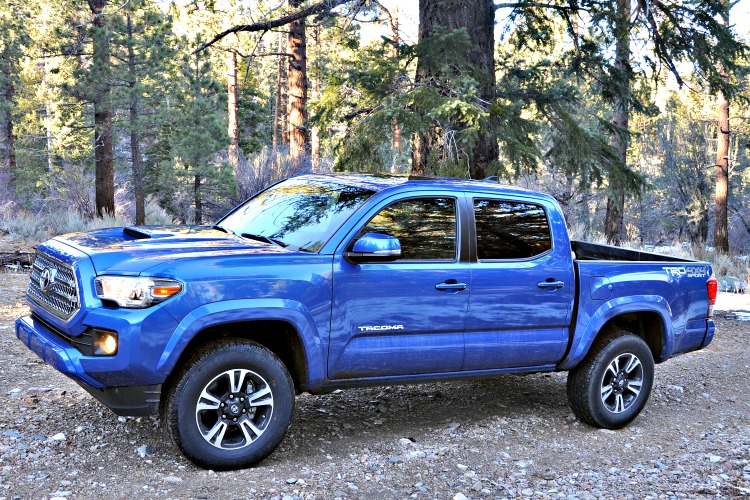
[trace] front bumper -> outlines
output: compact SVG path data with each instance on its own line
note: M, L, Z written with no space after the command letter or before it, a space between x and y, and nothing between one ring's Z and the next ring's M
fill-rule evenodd
M62 339L49 327L32 316L23 316L16 321L16 337L44 361L65 375L71 378L98 400L118 415L149 415L158 413L161 391L161 384L155 384L124 386L106 386L87 373L84 368L84 363L93 358L84 356L76 349Z

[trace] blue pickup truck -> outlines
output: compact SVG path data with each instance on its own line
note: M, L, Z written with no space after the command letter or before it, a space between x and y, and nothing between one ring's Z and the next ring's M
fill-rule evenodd
M710 264L570 240L560 208L550 196L490 182L373 175L310 175L281 181L237 207L213 226L126 227L60 236L38 246L27 293L31 314L16 320L16 337L45 361L74 380L118 415L161 414L177 447L194 463L212 469L244 468L260 462L281 443L292 417L296 392L327 392L332 389L494 376L507 373L568 371L568 401L578 418L592 425L612 429L626 425L642 411L652 388L655 363L709 345L715 332L711 315L717 287Z

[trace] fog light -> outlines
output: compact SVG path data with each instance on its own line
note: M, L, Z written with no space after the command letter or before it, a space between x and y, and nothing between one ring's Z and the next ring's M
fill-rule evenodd
M116 354L118 349L118 340L116 332L105 331L101 330L94 330L94 355L112 356Z

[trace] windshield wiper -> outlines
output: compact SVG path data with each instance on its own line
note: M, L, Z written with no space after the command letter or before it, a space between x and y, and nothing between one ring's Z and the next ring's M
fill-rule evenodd
M282 248L285 248L289 245L281 241L264 235L258 234L247 233L243 233L239 236L246 238L264 242L272 244L278 246Z
M222 226L218 225L214 225L213 227L212 225L212 229L217 230L230 234L235 234L235 233L227 229Z

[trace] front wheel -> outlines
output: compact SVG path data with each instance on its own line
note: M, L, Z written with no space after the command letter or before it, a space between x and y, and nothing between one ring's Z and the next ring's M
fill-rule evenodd
M166 401L165 418L172 439L185 456L199 466L216 470L228 470L252 466L266 458L281 442L291 421L294 403L294 386L286 367L271 351L259 345L242 340L231 339L217 342L207 346L193 356L178 375Z
M596 341L586 358L568 374L567 391L570 406L579 419L593 426L610 429L620 428L631 422L643 409L650 395L653 383L654 371L654 363L651 351L643 339L631 333L622 331L609 334Z

